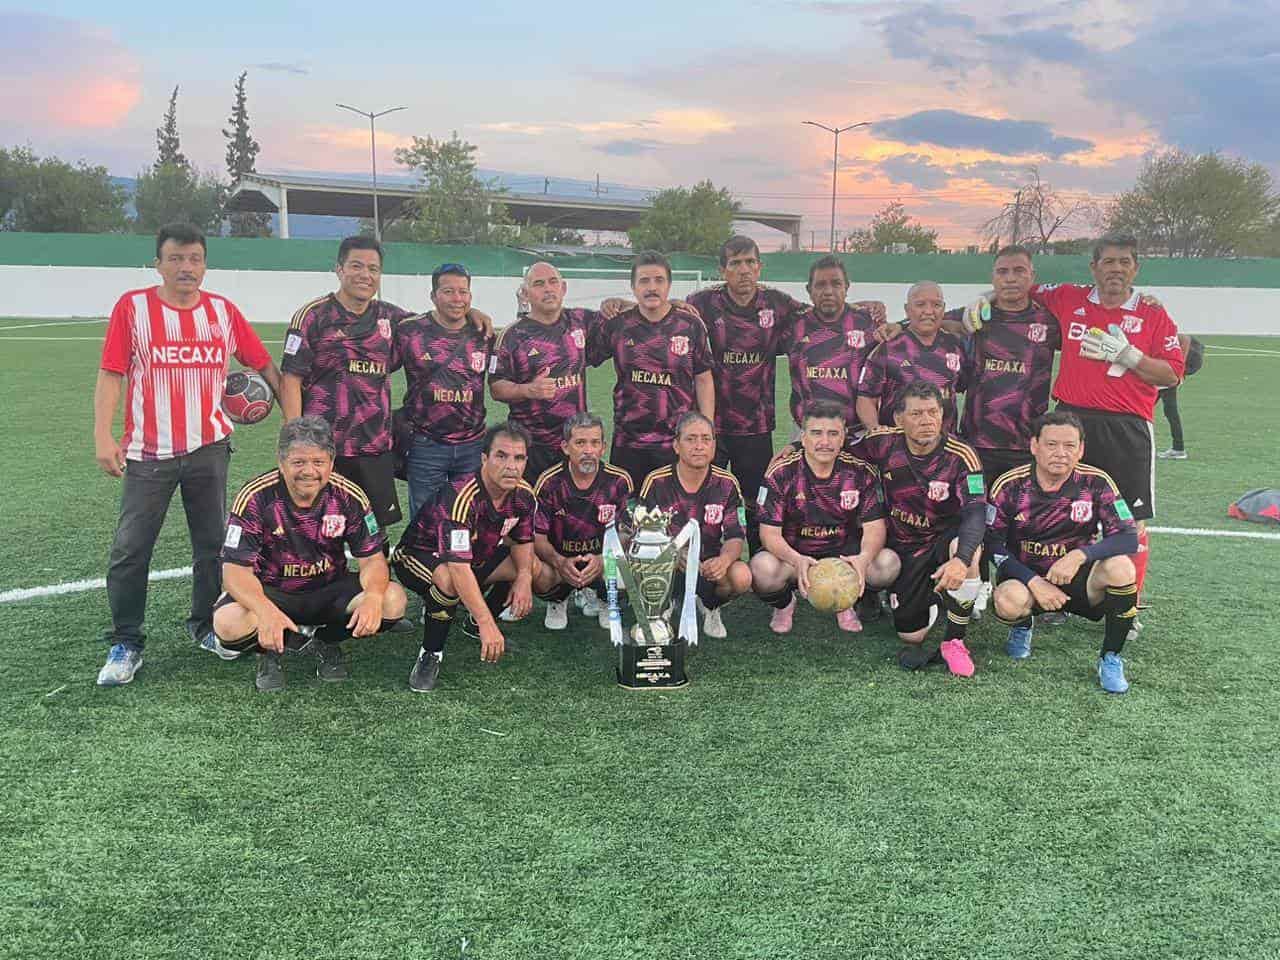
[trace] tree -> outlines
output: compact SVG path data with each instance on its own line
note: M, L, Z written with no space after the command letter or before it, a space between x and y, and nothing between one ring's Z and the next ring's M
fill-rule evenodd
M897 244L905 244L916 254L929 253L937 251L937 232L926 228L907 214L904 204L900 201L892 201L875 214L871 222L872 250L881 252Z
M419 178L420 191L413 202L406 205L400 221L383 226L383 238L410 240L414 242L452 244L502 242L511 219L500 197L504 191L495 181L485 182L476 176L475 146L462 140L455 131L449 140L414 137L412 146L395 150L396 162L415 170Z
M1087 198L1067 198L1041 179L1038 168L1033 166L1028 169L1027 180L997 214L980 227L983 238L998 247L1005 243L1025 245L1038 252L1050 249L1056 234L1065 228L1084 224L1097 225L1098 211L1096 204Z
M91 166L82 160L74 166L54 157L38 158L30 149L19 147L10 150L0 149L0 229L37 232L71 232L94 233L120 231L126 226L124 188L113 182L105 166Z
M1133 189L1117 197L1107 214L1107 230L1134 234L1145 251L1163 253L1175 257L1219 257L1251 252L1266 247L1280 203L1274 195L1272 177L1264 166L1239 159L1225 158L1216 153L1196 155L1174 149L1148 155Z
M734 216L740 206L726 188L717 189L710 180L703 180L690 189L681 187L664 190L653 196L650 208L645 212L637 226L628 231L632 248L638 250L653 250L714 256L731 234Z
M229 178L233 183L245 174L254 172L260 145L250 134L245 84L248 72L242 72L237 79L235 87L235 99L229 121L231 128L221 130L227 141L225 158ZM235 212L228 216L231 236L262 237L271 235L271 219L268 213Z
M189 167L187 159L181 151L176 115L176 106L179 89L176 85L170 97L168 108L164 116L161 127L157 128L156 134L157 142L157 158L155 162L156 169L167 164Z
M137 213L134 223L135 231L143 233L155 232L162 225L178 221L192 223L206 232L215 234L220 231L226 187L214 174L196 172L182 164L168 163L140 173L137 179L134 200Z

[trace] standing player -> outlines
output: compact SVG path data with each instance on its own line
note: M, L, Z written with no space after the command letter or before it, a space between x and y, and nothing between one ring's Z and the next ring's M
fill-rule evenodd
M277 395L280 389L279 374L263 344L235 305L226 298L200 290L206 271L207 240L191 224L169 224L157 233L155 265L162 284L125 293L116 303L108 323L94 395L94 434L96 462L107 475L123 479L120 513L111 549L106 581L112 624L110 653L96 683L107 686L129 683L143 663L143 628L151 556L174 491L180 487L192 547L193 579L187 634L204 649L219 652L212 628L212 606L219 593L219 552L226 513L226 484L232 427L221 406L230 356L263 374ZM124 437L118 443L113 433L113 418L125 395Z
M1036 422L1031 443L1033 463L1016 468L998 479L992 490L987 541L1000 580L993 597L997 615L1012 626L1006 647L1010 656L1020 660L1030 656L1034 613L1064 610L1092 620L1105 619L1104 638L1098 663L1099 684L1110 693L1123 693L1129 688L1120 654L1136 613L1135 567L1129 557L1137 548L1137 535L1130 509L1112 479L1105 472L1080 462L1086 448L1083 425L1076 415L1057 409Z
M840 406L848 424L857 424L855 403L863 365L875 342L874 333L883 322L883 304L862 302L851 306L846 303L849 282L843 261L833 256L824 256L810 266L807 288L814 305L797 317L789 345L791 382L791 413L798 429L808 405L816 401L834 402Z
M382 534L369 500L358 486L335 471L335 442L327 421L316 415L286 421L278 440L278 467L246 483L233 502L222 550L224 593L214 606L214 628L224 648L240 653L256 647L260 651L255 685L260 692L280 691L286 685L279 657L286 649L315 648L319 658L318 677L332 683L350 678L339 643L351 637L365 637L386 629L405 613L404 589L390 581ZM347 570L346 550L357 560L359 574Z
M407 382L404 410L415 434L407 460L412 515L416 516L424 504L435 499L445 485L471 475L478 469L485 430L484 385L493 347L493 337L467 323L471 304L470 274L461 263L445 263L432 272L432 300L436 310L402 320L396 329L396 345L403 361Z
M807 597L809 569L820 559L838 557L857 569L867 590L887 588L893 577L882 577L872 563L885 544L886 525L878 475L868 463L842 451L847 436L843 408L829 401L816 401L804 412L800 451L781 456L766 471L760 515L762 550L751 558L750 566L755 592L774 609L769 628L782 635L791 631L795 606L794 587ZM839 627L852 633L863 629L855 612L851 608L837 615Z
M930 281L915 283L909 290L905 309L908 323L906 333L877 346L869 353L863 366L858 387L857 416L865 428L871 429L879 425L892 426L899 397L910 383L926 380L939 388L944 402L943 430L952 434L957 428L956 394L966 389L963 345L958 338L939 329L946 309L940 285Z
M1176 385L1183 377L1185 362L1176 324L1157 301L1140 295L1132 286L1139 269L1136 239L1129 236L1108 234L1095 243L1091 263L1094 286L1067 284L1036 287L1032 294L1050 310L1058 321L1062 339L1060 367L1052 392L1058 408L1073 413L1082 421L1090 463L1113 478L1138 523L1138 548L1132 558L1141 592L1150 552L1144 523L1154 515L1154 477L1155 443L1152 422L1159 387ZM965 317L970 328L976 325L973 307Z
M605 592L602 551L605 529L624 516L633 490L628 474L602 460L604 428L602 420L594 414L582 411L564 422L561 448L564 458L541 474L534 489L538 509L534 520L536 556L559 575L560 582L549 595L544 624L550 630L562 630L568 625L568 598L572 590L588 591L595 603L584 607L584 615L597 616L600 628L608 629L608 611L603 602Z
M727 637L720 613L722 605L751 589L751 571L741 559L745 538L743 504L738 482L730 472L714 465L716 438L713 424L706 416L691 410L678 420L674 443L675 463L655 470L646 477L639 498L646 507L656 507L672 513L670 532L674 535L690 520L697 522L700 530L702 555L697 578L697 596L704 612L704 631L709 638Z
M470 613L479 631L481 660L494 663L504 654L505 642L494 615L509 603L514 620L529 614L534 590L542 597L557 585L556 572L536 559L533 545L536 504L532 488L523 480L529 439L523 428L509 422L490 427L483 437L480 469L475 475L452 482L441 498L414 516L392 555L399 581L424 598L423 644L408 681L413 692L428 692L436 686L448 634L460 601Z
M370 236L351 236L340 242L336 268L339 290L305 304L293 317L283 348L281 403L286 420L307 414L321 416L332 425L337 451L335 470L358 485L370 499L379 525L384 528L402 520L395 484L395 455L392 448L390 375L402 365L393 330L409 313L397 306L377 299L382 271L382 246Z
M878 580L893 580L890 597L895 626L903 646L897 660L905 670L924 668L939 652L953 675L971 676L975 669L965 642L970 615L980 588L977 565L986 526L986 496L981 464L973 448L943 432L943 397L935 385L921 380L908 386L899 396L895 416L898 427L872 429L853 450L878 468L888 517L888 547L872 563ZM945 638L936 651L924 647L935 603L947 612Z
M594 366L613 360L617 379L614 394L614 432L610 461L627 472L636 488L650 471L671 461L675 421L693 408L709 418L715 417L715 387L706 329L699 318L670 302L671 266L664 255L650 252L637 255L631 269L631 283L638 305L615 315L592 330L588 354L589 363Z
M532 438L526 480L533 484L544 471L560 460L564 423L587 408L586 380L588 331L603 320L595 310L563 308L567 287L558 270L546 262L535 263L527 270L520 291L528 306L528 313L503 331L497 343L493 371L488 382L493 399L509 404L511 420L525 428Z

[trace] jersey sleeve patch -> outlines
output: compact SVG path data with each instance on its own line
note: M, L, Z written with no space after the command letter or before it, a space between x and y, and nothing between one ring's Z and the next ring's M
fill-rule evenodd
M967 475L967 488L969 493L973 495L980 495L984 493L984 478L982 474L978 473L972 473Z
M1128 521L1132 521L1133 517L1132 513L1125 499L1121 498L1117 498L1114 505L1117 515L1122 519Z
M456 529L450 532L450 551L456 553L465 553L470 551L471 547L470 534L468 530L462 529Z
M297 354L302 344L302 337L300 333L296 332L289 332L286 337L283 354L291 356Z
M236 524L229 524L226 533L224 541L224 547L231 549L237 548L240 544L243 528Z

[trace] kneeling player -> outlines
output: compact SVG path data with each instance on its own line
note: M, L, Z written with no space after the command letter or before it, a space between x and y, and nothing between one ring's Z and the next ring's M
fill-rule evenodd
M691 519L699 524L702 555L697 578L697 598L704 612L703 632L709 637L722 638L728 636L719 613L722 605L751 589L751 570L741 559L746 537L742 497L736 480L730 472L712 464L717 449L713 422L701 413L690 411L677 422L673 445L676 463L648 473L639 498L646 507L657 507L672 513L671 534L676 534Z
M877 590L888 586L893 580L871 564L885 544L886 526L879 480L874 469L864 461L842 451L847 436L844 409L826 400L809 403L802 418L801 450L780 456L769 468L759 497L762 550L752 557L750 565L755 591L764 602L776 608L769 625L775 633L785 634L791 631L795 605L794 586L807 597L809 569L820 559L838 557L857 569L866 589ZM851 633L863 628L852 607L836 615L841 628Z
M564 630L568 624L569 595L575 590L585 590L594 604L582 608L585 615L597 617L600 628L609 629L603 574L602 547L606 528L624 516L632 491L629 473L602 461L604 432L602 420L593 413L580 412L565 421L563 449L565 459L541 473L534 490L538 506L534 529L536 556L557 573L560 581L549 594L544 624L550 630Z
M480 469L475 475L452 482L437 501L424 506L409 525L392 556L398 578L409 588L423 597L425 604L422 648L409 677L410 690L427 693L436 686L447 636L461 600L478 627L482 660L495 663L504 653L505 642L494 615L508 605L516 620L530 613L534 590L541 596L554 587L558 579L554 571L534 557L533 526L536 507L532 488L523 481L529 438L523 427L507 422L489 428L483 440Z
M1135 566L1128 556L1137 549L1137 531L1130 509L1107 473L1080 462L1084 451L1084 428L1073 412L1057 411L1038 418L1030 445L1034 462L1003 474L992 488L987 543L999 580L993 596L998 617L1011 625L1006 651L1017 660L1030 657L1033 615L1048 611L1066 611L1095 621L1105 619L1104 637L1097 669L1101 686L1110 693L1124 693L1128 688L1120 653L1136 614Z
M382 550L384 539L365 493L356 484L333 471L335 444L329 423L317 415L290 419L281 430L278 446L278 468L247 482L233 502L222 552L224 590L214 608L213 626L220 645L231 651L260 650L255 686L263 693L283 689L285 681L279 657L286 650L314 649L319 656L318 677L328 681L342 681L350 676L339 645L344 638L369 636L387 627L404 614L406 598L399 584L391 583ZM347 571L346 549L357 559L358 574Z
M981 464L975 450L943 431L944 399L938 387L924 380L909 384L895 399L895 428L875 428L852 449L879 469L888 521L888 549L882 551L873 563L873 573L881 579L892 579L891 598L895 626L903 646L898 655L899 664L909 671L923 667L940 654L953 674L971 677L975 668L964 642L973 605L980 589L978 561L985 530L986 496ZM937 649L923 644L932 622L935 604L946 611L946 637Z

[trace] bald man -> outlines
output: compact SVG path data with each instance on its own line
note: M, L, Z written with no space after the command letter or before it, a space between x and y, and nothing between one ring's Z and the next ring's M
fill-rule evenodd
M596 310L563 307L567 286L557 269L547 262L537 262L528 269L518 295L522 303L527 303L527 312L503 331L497 346L495 366L489 380L491 397L510 406L510 419L528 431L533 441L529 450L525 478L532 485L542 473L562 459L563 424L587 408L586 381L586 346L590 329L603 318Z
M933 280L915 283L908 292L905 308L908 327L905 334L878 345L868 355L860 376L856 409L859 421L868 430L881 426L894 426L894 410L903 391L913 382L924 381L937 387L943 396L944 432L955 433L957 424L956 394L966 389L964 351L961 339L940 329L946 308L941 287Z

